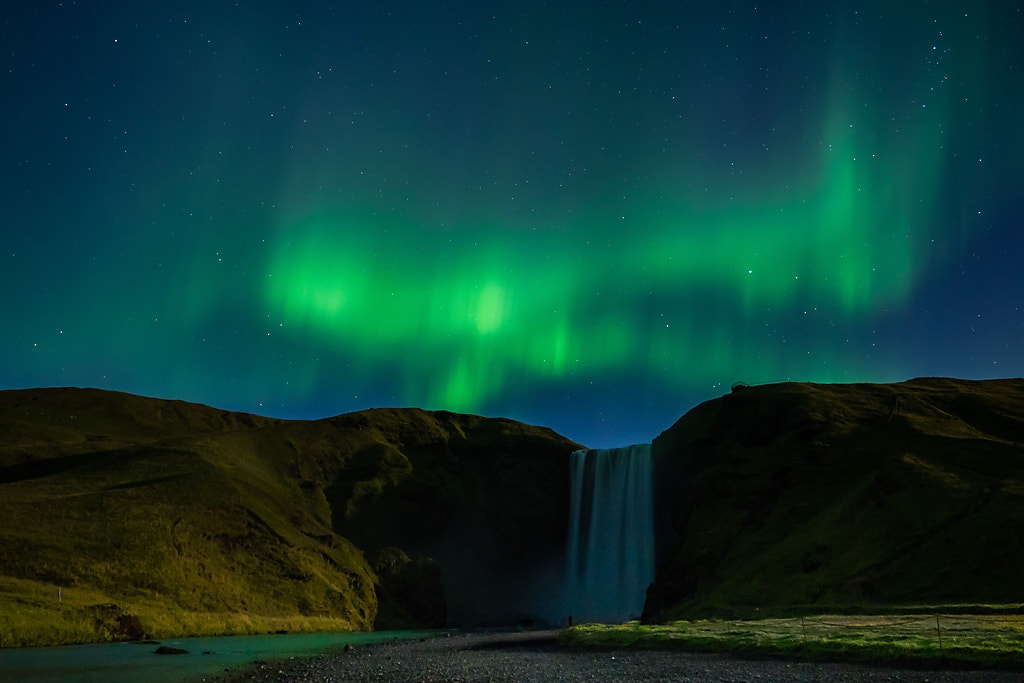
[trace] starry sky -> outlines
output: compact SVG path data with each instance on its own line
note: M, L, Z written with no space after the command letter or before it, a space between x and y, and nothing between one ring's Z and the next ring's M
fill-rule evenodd
M926 374L977 378L1022 376L1024 366L1024 4L1004 1L722 2L391 0L376 2L46 2L19 3L1 19L0 388L94 386L288 418L317 418L370 407L411 406L508 417L548 426L593 448L649 441L694 405L727 392L733 383L899 381Z

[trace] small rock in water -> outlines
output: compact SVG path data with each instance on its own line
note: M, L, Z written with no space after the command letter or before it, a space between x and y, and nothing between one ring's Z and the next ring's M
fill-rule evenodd
M187 650L182 649L173 647L165 646L159 646L155 651L156 654L174 655L187 654Z

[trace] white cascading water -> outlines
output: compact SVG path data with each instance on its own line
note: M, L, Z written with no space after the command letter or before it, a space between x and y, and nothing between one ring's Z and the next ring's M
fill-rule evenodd
M642 612L647 588L654 578L655 566L651 444L640 444L622 448L575 451L570 457L571 487L566 596L568 613L576 623L593 622L615 623L629 620Z

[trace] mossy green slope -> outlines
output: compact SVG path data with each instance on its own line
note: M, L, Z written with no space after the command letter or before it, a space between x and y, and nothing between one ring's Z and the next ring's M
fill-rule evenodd
M458 520L437 511L475 512L502 539L548 534L551 520L527 510L480 507L479 500L502 500L501 468L521 468L523 478L566 471L566 457L577 445L548 430L511 421L415 410L375 410L316 421L286 421L224 411L200 405L81 388L0 391L0 646L134 636L130 614L153 636L277 630L370 629L384 616L388 626L438 625L445 617L444 596L421 594L440 590L430 542L406 543L406 526L426 525L439 538ZM522 494L548 485L517 481ZM556 500L544 508L546 515L563 516ZM390 594L387 577L402 575L402 583ZM372 562L383 552L389 557L386 572ZM554 552L550 537L536 552Z
M652 620L808 611L870 609L907 605L1021 603L1024 597L1024 387L1021 379L977 381L932 378L893 384L822 385L794 383L739 388L731 394L696 407L653 442L660 472L658 496L670 513L678 539L649 591L644 618Z

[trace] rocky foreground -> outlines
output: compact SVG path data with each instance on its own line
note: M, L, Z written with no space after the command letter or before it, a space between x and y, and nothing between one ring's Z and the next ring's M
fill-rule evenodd
M228 683L256 682L307 683L353 681L486 682L665 681L737 682L808 681L928 681L933 683L972 681L1021 681L1020 673L913 670L834 663L818 663L739 659L722 655L659 651L587 651L558 649L555 645L556 631L459 635L415 641L396 641L357 648L334 655L277 662L257 662L252 670L227 677Z

